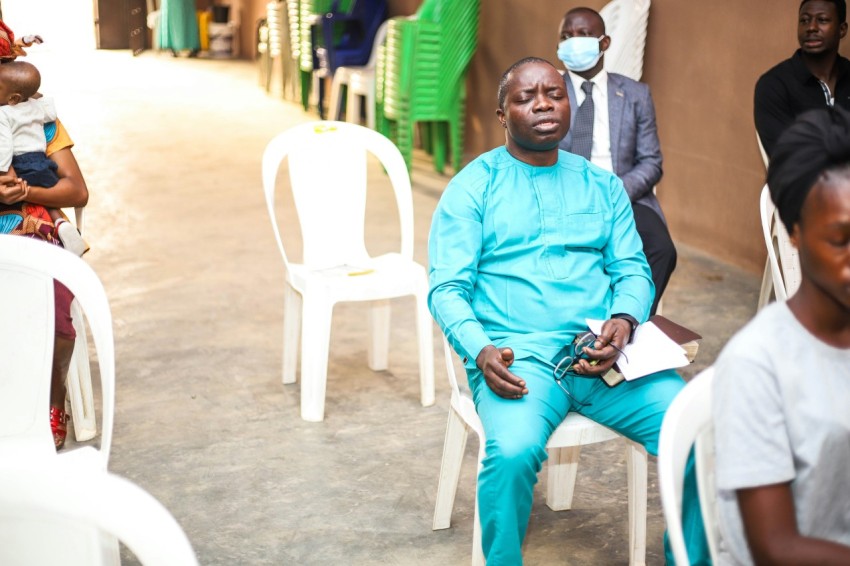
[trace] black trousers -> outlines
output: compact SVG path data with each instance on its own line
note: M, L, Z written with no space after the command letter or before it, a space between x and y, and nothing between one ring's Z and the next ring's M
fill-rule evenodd
M644 251L651 270L652 279L655 286L655 298L650 311L650 315L655 314L659 303L677 263L677 253L666 225L658 214L651 208L642 204L633 204L633 211L636 227L643 244Z

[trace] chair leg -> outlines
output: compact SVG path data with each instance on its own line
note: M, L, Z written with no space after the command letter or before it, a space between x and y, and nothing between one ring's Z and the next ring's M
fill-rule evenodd
M373 80L368 87L368 92L365 98L366 109L367 125L370 129L375 130L376 128L376 105L375 85Z
M450 142L452 154L452 166L456 174L460 170L464 147L463 143L465 123L465 81L461 81L461 88L456 101L456 109L453 115L453 120L449 120L449 130L451 138Z
M769 303L773 289L773 281L769 258L766 263L765 269L762 280L758 303L757 310L760 310Z
M268 51L267 51L260 55L260 69L261 81L267 93L270 92L272 70L272 61Z
M555 511L571 509L574 494L581 446L549 449L549 455L547 463L548 469L547 491L546 502L548 507Z
M97 433L97 427L91 378L91 373L85 327L82 310L78 303L74 300L71 310L73 324L77 335L67 378L67 386L73 420L75 439L79 442L89 440L95 437Z
M298 359L298 349L301 326L301 313L302 307L300 294L286 283L284 294L284 318L283 341L283 364L282 383L287 384L294 383L296 379L296 371Z
M477 486L476 487L475 507L474 518L473 538L472 559L472 566L485 566L486 563L483 551L482 538L482 532L478 505Z
M332 312L333 306L321 297L316 299L308 294L303 297L301 344L301 416L305 421L320 422L324 417L324 412Z
M647 454L644 448L638 444L629 442L626 451L628 484L629 512L629 553L631 566L644 566L646 557L646 533L647 511L648 473Z
M448 127L445 121L432 122L432 139L434 159L434 165L435 171L441 174L444 172L446 160L448 135Z
M371 302L369 317L369 324L370 338L368 346L368 367L374 371L385 371L388 367L388 357L391 313L391 305L389 299Z
M359 97L350 86L346 90L345 122L360 124L359 115Z
M473 543L472 554L472 566L485 566L486 561L483 551L481 521L480 523L479 502L477 486L477 480L476 485L474 509ZM486 440L479 434L478 460L478 464L476 472L476 479L480 474L483 465L483 461L486 455Z
M417 330L419 346L420 394L422 406L432 406L435 402L435 379L433 333L433 320L427 307L427 289L423 289L416 297L417 317Z
M468 427L454 409L450 407L446 431L432 528L434 530L446 529L450 527L452 511L468 434Z
M339 120L341 110L340 105L342 99L341 94L344 86L347 92L351 89L343 84L340 78L340 74L336 74L333 79L331 86L330 98L328 108L328 120Z

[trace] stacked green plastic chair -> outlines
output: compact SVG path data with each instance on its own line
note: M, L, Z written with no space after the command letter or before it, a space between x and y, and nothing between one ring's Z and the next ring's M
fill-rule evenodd
M477 36L479 17L479 0L425 0L414 18L397 17L390 20L386 42L379 56L377 93L377 129L395 142L404 156L409 170L412 164L414 129L417 123L423 124L423 145L433 153L435 170L442 173L444 169L447 145L451 148L452 164L456 172L460 167L463 149L464 110L466 97L465 86L466 72L477 45Z

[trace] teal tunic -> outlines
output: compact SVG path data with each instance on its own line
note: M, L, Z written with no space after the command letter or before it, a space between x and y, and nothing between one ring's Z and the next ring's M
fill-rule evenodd
M576 411L643 445L651 455L657 453L659 431L666 409L685 384L675 371L667 370L609 388L601 379L568 376L560 386L554 381L552 360L576 333L587 329L585 318L608 319L612 314L627 313L644 322L655 293L629 200L619 178L581 158L560 150L556 165L537 168L514 159L504 147L489 151L471 163L449 183L434 213L429 242L430 310L455 350L462 356L486 441L485 455L478 477L478 506L484 552L488 566L519 566L523 562L521 549L532 506L533 488L547 454L545 443L570 411ZM513 348L516 359L510 370L527 382L528 394L519 399L502 399L490 389L475 362L478 353L487 345ZM685 476L683 519L693 565L709 564L692 461ZM667 547L667 563L674 563Z
M159 48L164 49L171 49L176 51L185 50L196 50L200 49L199 31L194 0L162 0L160 22L158 30L159 36Z
M503 146L480 156L453 178L443 195L434 214L429 241L430 281L429 308L455 350L465 358L468 369L474 368L476 355L488 344L513 348L517 359L531 356L549 362L574 335L587 329L586 318L607 320L611 314L627 313L644 322L655 293L650 272L634 222L630 201L619 178L575 155L560 150L556 165L537 168L513 158Z

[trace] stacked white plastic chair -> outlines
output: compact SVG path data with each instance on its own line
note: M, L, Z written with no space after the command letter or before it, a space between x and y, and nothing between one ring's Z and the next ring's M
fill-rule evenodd
M642 75L650 0L613 0L601 8L600 12L606 27L606 33L611 39L611 44L605 53L604 62L605 69L610 72L615 72L639 81Z
M717 563L717 548L716 493L714 455L714 442L712 418L712 398L713 368L707 368L694 377L676 397L665 414L659 440L658 468L659 484L669 543L677 565L686 566L690 564L682 527L682 504L685 469L692 447L695 451L698 491L702 515L712 561Z
M283 383L294 383L296 375L299 335L301 344L301 417L309 421L322 421L324 414L332 309L337 302L361 301L370 302L368 364L372 370L387 370L390 326L390 298L414 295L419 351L420 392L422 406L434 404L433 325L427 306L428 283L425 267L413 261L413 207L410 181L403 158L391 141L373 130L354 124L325 121L297 126L275 137L265 148L262 168L265 197L276 240L284 262L284 304ZM364 242L368 154L375 156L385 170L393 189L400 223L400 248L398 252L371 257ZM287 160L290 184L301 229L303 256L301 264L291 261L284 247L275 213L275 193L278 171L283 160Z
M299 72L296 60L293 56L290 23L290 4L298 4L293 0L276 0L266 4L266 16L268 32L267 47L267 52L261 54L261 77L267 92L271 91L271 82L275 74L275 66L279 68L280 75L281 93L285 100L296 101L300 95L300 87Z
M120 561L113 541L120 539L143 565L158 566L194 566L198 563L187 537L173 516L151 495L130 481L109 473L92 474L65 463L44 468L31 468L0 463L0 564L7 566L49 565L78 566L118 565Z
M486 441L482 425L469 391L460 389L455 371L453 350L443 337L447 373L452 392L433 522L433 530L449 529L465 446L470 428L476 433L479 439L478 462L479 471L485 455ZM619 434L573 411L551 436L547 445L549 456L547 461L548 477L546 503L554 511L571 509L574 492L581 446L622 438ZM627 440L626 450L628 497L629 565L645 565L647 498L647 453L641 445ZM473 537L472 562L473 566L481 566L485 563L481 542L481 529L476 494Z

